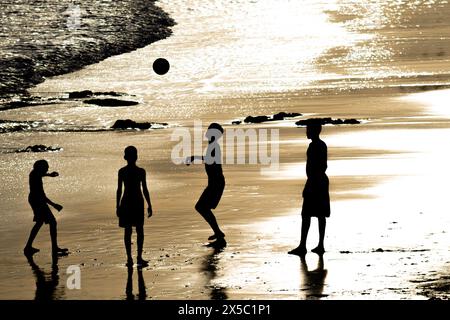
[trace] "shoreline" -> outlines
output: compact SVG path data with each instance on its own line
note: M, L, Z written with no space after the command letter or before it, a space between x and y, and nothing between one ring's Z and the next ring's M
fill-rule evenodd
M280 129L280 170L262 175L259 166L223 166L227 184L223 197L215 213L227 236L228 246L218 253L204 245L211 230L193 208L207 181L203 166L175 166L169 154L175 144L169 140L173 128L152 131L87 133L67 132L18 132L1 135L3 147L40 143L63 146L64 152L45 154L0 154L3 180L0 233L2 237L0 252L7 258L0 265L1 298L31 299L39 294L39 283L22 254L22 246L32 225L30 209L26 201L26 177L34 161L43 157L48 158L51 168L61 173L60 178L45 181L45 188L50 198L60 202L66 207L58 218L61 244L70 248L73 253L59 261L59 281L54 299L124 299L127 280L122 230L117 226L114 210L117 169L123 166L123 147L134 144L140 151L139 165L146 169L155 216L145 223L145 255L152 263L142 271L150 299L424 299L446 285L438 283L422 295L420 283L439 278L448 279L445 268L449 255L446 239L448 217L442 209L446 204L445 188L429 188L440 181L450 181L450 173L445 170L450 157L440 145L450 145L450 117L428 110L428 101L439 95L438 107L444 108L450 91L429 91L425 99L400 99L407 96L397 87L358 91L344 90L305 98L302 92L266 92L253 94L215 95L232 77L217 77L182 68L208 60L201 49L223 43L216 33L198 48L187 40L198 30L195 24L185 27L195 13L183 5L178 8L182 13L188 10L187 21L181 21L174 36L133 53L113 57L75 73L53 78L30 91L36 93L83 90L124 92L140 95L142 103L132 108L106 109L88 106L78 102L4 111L3 116L15 120L37 120L44 116L47 122L72 121L77 125L114 123L119 117L142 121L162 121L192 128L192 120L227 122L250 115L274 114L278 112L302 112L304 116L372 118L368 123L355 126L324 126L323 137L329 148L329 174L332 212L326 235L325 273L312 271L318 263L316 254L308 254L305 262L287 254L299 241L301 192L305 178L305 154L308 143L303 130L292 125L295 120L251 125L255 129ZM50 276L48 228L42 228L35 245L42 249L34 261ZM71 265L82 266L82 290L65 290L66 268ZM164 53L174 69L164 77L154 77L148 62ZM312 248L317 238L317 228L313 221L307 247ZM209 19L214 8L204 14Z
M0 45L0 98L7 99L18 95L28 96L28 89L42 82L48 77L66 74L96 63L110 57L133 51L170 36L172 32L170 28L175 25L174 20L161 8L154 1L134 0L124 0L109 4L102 1L95 1L87 3L81 3L75 6L71 0L62 1L48 0L37 4L32 1L27 3L11 3L2 8L1 19L6 22L4 26L7 34L2 34ZM37 14L41 23L34 24L30 23ZM27 25L26 29L21 29L22 25ZM17 15L21 16L20 20Z

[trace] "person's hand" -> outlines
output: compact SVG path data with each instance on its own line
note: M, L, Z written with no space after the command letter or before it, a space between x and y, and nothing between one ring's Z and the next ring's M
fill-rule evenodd
M63 208L64 207L60 205L55 203L53 206L58 212L62 210Z
M55 171L52 172L47 175L51 177L55 177L59 176L59 173Z
M188 167L191 163L192 161L192 158L190 157L186 157L185 162L185 163Z
M150 206L147 211L148 211L148 218L150 218L153 214L152 209Z

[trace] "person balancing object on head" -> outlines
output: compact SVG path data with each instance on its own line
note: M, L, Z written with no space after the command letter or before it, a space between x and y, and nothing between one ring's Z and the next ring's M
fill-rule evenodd
M299 246L288 253L290 254L303 255L307 253L306 242L311 220L311 217L317 217L319 228L319 242L317 247L311 250L319 255L325 253L324 242L326 223L326 217L330 217L329 181L326 174L327 164L327 146L319 137L321 130L321 124L313 122L307 125L307 138L311 140L310 144L307 151L307 159L306 168L307 180L303 192L302 221L301 234L301 238Z
M216 123L209 124L209 126L205 136L208 140L208 146L205 156L192 156L186 158L186 165L190 165L194 160L198 159L203 161L205 165L205 170L208 177L208 184L206 188L203 192L195 206L195 208L207 222L215 233L209 237L208 240L216 240L219 242L225 242L224 238L225 234L221 230L213 213L212 210L216 208L222 196L225 186L225 179L223 175L221 163L222 161L221 149L218 141L222 136L224 131L221 125Z
M44 223L50 225L50 231L52 247L52 256L67 255L69 249L63 248L59 248L57 242L57 222L48 205L54 207L57 211L61 211L63 207L60 205L55 203L48 199L44 191L42 177L57 177L59 174L55 172L48 173L49 166L46 160L39 160L34 163L33 169L29 175L29 183L30 191L28 199L30 205L33 211L35 224L32 229L27 243L24 249L24 254L27 256L31 256L37 252L39 252L39 249L33 248L32 244L40 229Z
M137 149L133 146L128 146L124 152L124 158L128 164L119 170L118 175L117 203L116 213L119 218L119 226L125 229L124 234L124 240L127 257L127 267L133 267L133 261L131 251L131 245L132 227L136 227L137 239L137 262L138 266L144 267L148 265L148 261L144 260L142 257L144 238L144 232L143 228L144 222L144 201L143 194L148 205L148 218L152 216L152 209L149 192L147 187L146 178L146 171L136 165L138 156ZM124 191L122 197L122 185L124 185Z

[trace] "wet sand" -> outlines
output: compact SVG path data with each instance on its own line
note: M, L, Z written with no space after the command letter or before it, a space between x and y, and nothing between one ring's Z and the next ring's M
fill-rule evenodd
M64 152L45 155L51 167L62 174L59 178L45 180L48 196L66 207L58 217L61 244L70 247L72 255L60 259L58 293L55 298L66 299L124 299L127 280L122 234L114 214L114 200L117 169L123 165L122 150L127 145L136 145L140 153L139 164L146 169L155 215L145 222L145 255L150 261L150 267L143 270L148 299L205 299L216 298L241 299L376 299L419 299L429 297L448 298L448 291L428 290L426 285L448 274L448 236L446 228L449 218L445 211L445 188L440 189L436 181L447 181L445 168L449 155L445 148L437 148L431 141L447 146L450 128L448 119L421 105L420 100L395 97L375 97L363 99L357 94L328 98L312 98L306 106L282 106L279 110L311 112L320 103L353 105L359 101L365 100L364 112L357 108L334 114L328 112L316 116L359 116L370 119L367 123L355 126L325 126L322 137L329 147L329 175L331 183L332 215L328 222L324 268L327 272L305 272L305 264L297 257L285 254L299 242L301 192L303 185L306 146L305 130L294 126L292 120L250 127L280 129L280 169L273 172L258 165L224 165L227 187L216 214L227 235L228 246L219 254L204 246L210 231L193 207L206 182L203 166L176 166L171 162L170 153L174 143L169 140L171 129L125 133L41 133L32 140L27 139L28 144L43 141L64 146ZM2 223L1 255L5 257L0 267L2 272L2 298L34 299L34 275L20 251L31 225L31 214L27 204L25 183L28 169L40 155L25 154L19 168L14 161L16 154L3 155L2 177L22 177L23 185L15 186L3 200L3 211L13 210L17 220L15 224ZM41 249L34 261L46 272L51 272L48 233L44 227L35 244ZM81 264L82 276L82 290L65 289L66 267ZM316 268L318 256L309 252L305 262L310 271ZM313 221L308 244L312 249L318 235ZM213 118L228 122L224 115L215 114ZM376 109L378 105L386 106L382 111Z

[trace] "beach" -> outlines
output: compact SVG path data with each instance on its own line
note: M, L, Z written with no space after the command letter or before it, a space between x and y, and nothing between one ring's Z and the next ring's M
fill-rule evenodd
M450 155L446 148L450 141L450 115L446 108L449 81L448 18L450 6L442 1L415 4L380 2L305 1L302 5L288 1L268 2L238 1L232 4L216 0L200 6L180 1L160 1L156 3L176 21L170 37L129 53L114 56L75 72L53 77L29 90L32 96L56 98L49 104L0 111L0 120L39 122L29 129L0 133L1 212L0 225L0 299L125 299L129 298L170 299L448 299L450 266L446 186L450 173L446 168ZM212 122L220 122L226 129L278 129L279 139L270 144L279 148L279 168L258 164L223 164L227 187L215 214L226 235L227 245L221 252L205 246L210 229L193 207L208 181L202 165L175 165L171 156L175 143L170 136L180 128L194 129L195 120L205 128ZM295 126L296 121L313 117L326 117L361 120L359 125L324 125L321 137L328 145L328 175L330 180L331 216L328 220L323 260L309 251L304 260L286 253L297 245L300 237L302 191L306 177L305 170L307 141L305 128ZM115 215L115 196L118 170L125 165L122 152L127 145L137 146L139 153L138 165L145 169L155 215L145 222L144 256L150 260L150 267L128 274L122 232ZM71 254L58 260L58 270L52 274L48 228L44 226L34 245L42 250L35 256L33 267L21 253L32 224L32 213L27 202L28 175L35 160L47 158L51 169L60 172L59 178L44 178L47 196L65 207L57 214L60 244L69 247ZM109 108L85 105L82 99L67 99L69 91L120 92L139 105ZM114 131L109 128L118 118L169 123L164 129ZM250 115L270 115L281 111L302 113L298 118L255 124L231 124ZM75 265L81 269L81 289L67 289L67 267ZM62 147L63 151L47 153L14 153L16 149L38 144ZM162 56L171 62L170 72L161 77L151 71L152 62ZM307 246L313 249L317 240L317 222L313 220ZM134 297L128 291L131 278ZM408 32L414 27L422 36ZM313 22L318 28L306 28Z

